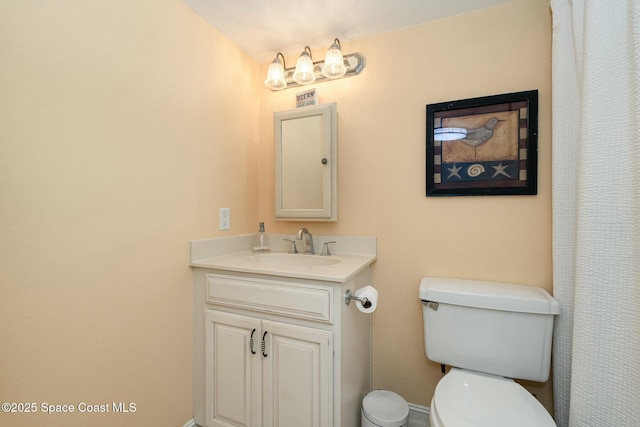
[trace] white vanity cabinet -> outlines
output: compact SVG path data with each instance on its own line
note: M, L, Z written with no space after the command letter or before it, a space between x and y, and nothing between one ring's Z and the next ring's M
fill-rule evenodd
M263 320L254 317L232 314L217 310L207 310L205 314L206 326L205 371L205 414L207 423L213 426L254 426L273 427L288 425L330 427L332 423L332 332L278 322Z
M354 304L346 305L344 295L347 289L353 290L370 283L370 265L344 282L337 282L236 272L194 267L194 419L197 425L223 427L237 426L260 427L360 427L360 401L370 389L370 315L359 312Z

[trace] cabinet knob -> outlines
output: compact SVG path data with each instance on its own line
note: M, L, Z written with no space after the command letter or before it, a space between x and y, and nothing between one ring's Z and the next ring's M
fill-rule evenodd
M263 357L268 357L268 355L266 353L266 349L265 338L268 332L269 331L265 331L262 337L261 348Z
M256 354L256 353L253 348L254 342L254 340L253 336L256 331L256 329L254 328L251 333L250 340L250 350L252 354Z
M324 165L326 165L328 162L327 158L322 158L321 163Z

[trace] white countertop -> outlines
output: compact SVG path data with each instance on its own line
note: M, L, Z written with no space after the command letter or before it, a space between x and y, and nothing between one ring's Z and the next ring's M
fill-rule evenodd
M325 257L318 255L290 255L294 257L318 257L338 262L331 265L297 265L275 264L260 262L258 254L251 251L245 251L230 254L191 261L189 266L245 273L251 273L285 277L309 279L336 282L345 282L376 260L376 256L368 254L335 254ZM286 254L286 252L274 252L270 254Z

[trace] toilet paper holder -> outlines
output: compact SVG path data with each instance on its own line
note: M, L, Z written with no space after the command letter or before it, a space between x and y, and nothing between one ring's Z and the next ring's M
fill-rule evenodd
M371 302L368 298L364 297L359 297L354 294L348 289L345 294L345 305L349 305L352 299L354 299L361 302L364 308L370 308L372 304Z

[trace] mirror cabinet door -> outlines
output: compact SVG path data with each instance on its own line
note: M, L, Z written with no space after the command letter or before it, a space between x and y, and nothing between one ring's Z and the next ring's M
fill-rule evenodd
M275 219L294 220L337 221L337 123L336 103L322 105L303 107L293 110L274 113L275 177Z

